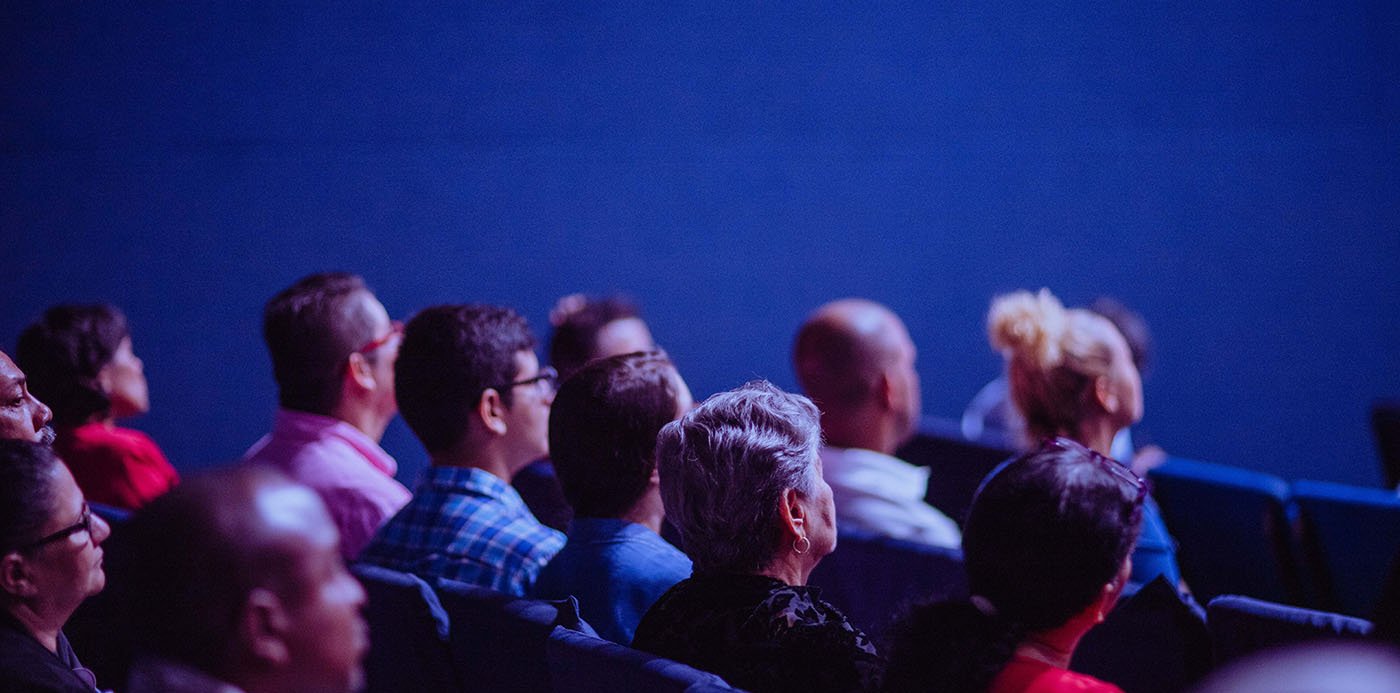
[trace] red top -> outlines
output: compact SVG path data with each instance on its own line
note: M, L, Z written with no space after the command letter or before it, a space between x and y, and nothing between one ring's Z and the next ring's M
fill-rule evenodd
M171 489L179 481L177 472L154 442L142 432L95 422L59 432L53 448L65 462L88 501L130 510L134 510Z
M1046 663L1015 655L1002 671L996 676L988 690L989 693L1124 693L1116 686L1092 677L1056 667Z

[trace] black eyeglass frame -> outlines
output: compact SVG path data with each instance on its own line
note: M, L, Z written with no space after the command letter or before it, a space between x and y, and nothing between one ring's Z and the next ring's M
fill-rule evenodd
M1149 492L1148 482L1137 475L1121 463L1071 439L1060 437L1048 437L1042 440L1041 446L1042 450L1053 448L1063 450L1069 450L1083 452L1099 463L1099 465L1121 480L1126 481L1135 488L1137 495L1134 503L1141 505L1145 500Z
M512 389L517 387L535 384L546 381L552 391L557 389L559 376L557 370L550 366L544 366L535 376L505 384L491 386L490 388L499 391Z
M87 531L91 536L92 528L93 514L88 503L84 502L82 506L82 512L78 522L39 539L17 547L13 551L23 553L32 551L51 543L63 540L81 531Z

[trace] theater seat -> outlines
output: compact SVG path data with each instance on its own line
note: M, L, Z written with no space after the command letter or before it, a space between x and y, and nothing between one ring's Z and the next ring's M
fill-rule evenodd
M989 433L986 438L974 441L963 437L957 422L926 416L921 422L917 434L896 452L896 456L912 464L930 467L930 479L926 491L925 500L961 525L965 519L973 496L985 476L999 464L1014 455L1012 442Z
M1358 617L1368 617L1373 613L1391 560L1400 550L1400 500L1393 491L1314 481L1298 481L1293 484L1293 498L1298 507L1302 542L1310 576L1317 592L1317 604L1323 609Z
M1400 400L1377 400L1373 404L1371 411L1371 423L1385 480L1385 487L1393 489L1400 485Z
M1124 598L1107 617L1105 621L1087 633L1076 650L1072 662L1072 669L1113 683L1132 693L1174 693L1185 689L1209 671L1212 659L1210 639L1202 609L1193 601L1180 595L1175 586L1163 576L1158 576L1129 597Z
M545 644L554 693L593 693L597 691L644 691L656 693L700 693L736 690L718 676L681 663L642 652L593 636L556 626Z
M364 587L368 597L365 613L370 629L371 648L365 660L368 693L435 691L452 691L459 687L449 651L449 619L437 596L428 584L416 576L372 565L360 564L350 567Z
M1207 607L1207 618L1216 664L1224 664L1257 651L1279 646L1316 640L1338 639L1359 640L1369 638L1373 625L1368 621L1339 614L1288 606L1242 596L1224 595L1211 600Z
M887 538L847 528L838 528L838 548L820 562L809 578L809 583L822 589L821 597L842 611L850 621L877 642L881 641L892 621L911 602L966 597L967 584L960 551Z
M468 691L509 691L523 693L550 693L552 686L546 654L546 644L552 631L558 626L596 636L596 632L580 618L576 598L551 601L520 598L486 588L441 578L435 586L452 623L450 646L453 662Z

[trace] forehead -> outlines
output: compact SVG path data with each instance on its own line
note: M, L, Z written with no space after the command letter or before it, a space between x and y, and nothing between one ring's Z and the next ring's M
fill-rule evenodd
M6 353L0 352L0 386L7 386L24 378L24 374L10 358Z

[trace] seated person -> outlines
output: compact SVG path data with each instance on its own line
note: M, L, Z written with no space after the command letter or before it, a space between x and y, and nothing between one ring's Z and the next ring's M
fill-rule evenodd
M93 693L97 686L92 672L82 667L61 629L85 598L99 593L105 585L102 542L110 535L110 527L90 511L69 470L46 445L27 441L0 440L0 675L0 690Z
M732 685L752 692L797 691L807 692L868 690L877 685L883 663L867 636L805 584L813 568L834 549L837 537L831 489L821 476L819 412L808 398L783 392L765 382L752 382L732 392L719 393L660 431L656 453L664 507L694 564L695 574L668 590L648 611L637 628L632 646L721 676Z
M296 692L349 693L363 688L361 661L369 645L366 623L360 614L367 596L341 560L338 532L319 495L268 466L242 465L195 477L137 513L124 530L130 561L123 593L128 596L131 629L139 656L131 672L128 693L289 693Z
M549 315L553 328L549 344L550 365L558 371L561 381L593 359L654 349L654 345L650 331L639 315L635 306L622 297L592 298L579 294L571 294L560 299ZM568 527L574 511L564 496L551 461L543 458L534 462L518 473L512 483L532 512L543 524L562 531Z
M1116 433L1141 419L1144 407L1140 377L1124 337L1108 319L1084 309L1067 309L1047 289L1034 294L1024 290L995 298L988 314L988 330L991 343L1005 356L1012 400L1026 421L1027 433L1036 440L1064 436L1108 457ZM1170 537L1155 502L1149 497L1145 505L1142 530L1133 558L1133 589L1163 574L1172 585L1182 582L1175 556L1175 541Z
M1130 557L1141 521L1146 485L1123 466L1067 439L1052 439L1040 449L1011 460L992 473L974 498L964 530L963 551L971 598L920 606L897 622L883 689L892 692L943 690L1001 693L1112 692L1120 688L1067 669L1080 638L1111 610L1128 581L1132 561Z
M452 305L425 309L407 324L395 371L398 405L406 423L426 448L431 464L409 503L382 528L361 556L362 561L428 578L448 578L523 597L535 582L542 567L564 546L564 534L539 524L509 482L520 469L548 453L548 421L556 377L552 368L541 368L534 352L535 341L525 320L511 309L478 305Z
M4 352L0 352L0 439L23 440L51 446L56 438L53 428L49 425L52 419L52 410L32 394L28 386L27 377Z
M385 309L359 276L342 273L321 273L304 277L272 298L264 307L263 334L271 358L280 406L271 431L244 453L244 462L271 465L320 494L338 528L345 560L354 560L381 525L410 499L409 491L394 478L398 462L378 445L396 412L393 370L403 326L390 319Z
M54 445L89 501L129 510L134 509L171 489L178 481L178 474L157 445L142 432L116 426L115 420L149 412L148 388L141 359L135 356L125 316L114 305L55 305L22 332L15 356L30 378L30 388L53 408L57 437Z
M664 515L654 454L657 434L662 426L688 411L693 403L687 386L664 353L653 351L615 356L591 362L564 382L554 400L550 417L549 446L566 497L576 510L564 548L544 567L534 591L536 597L556 599L571 595L578 597L582 616L605 638L627 646L643 614L668 588L691 575L691 562L684 554L659 536Z
M794 368L801 386L821 410L821 423L826 445L821 452L824 474L834 493L838 521L845 527L935 546L956 548L961 540L957 523L923 500L930 485L939 481L930 477L930 469L894 457L895 450L915 433L921 410L920 378L914 366L917 351L902 321L885 306L862 299L847 299L828 303L814 312L800 328L793 349Z

